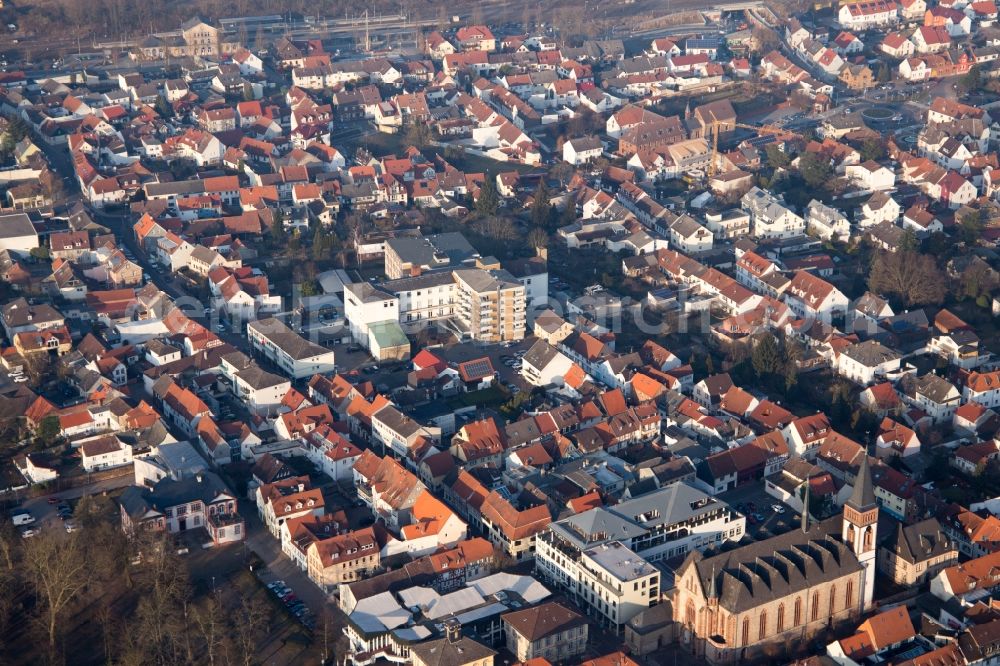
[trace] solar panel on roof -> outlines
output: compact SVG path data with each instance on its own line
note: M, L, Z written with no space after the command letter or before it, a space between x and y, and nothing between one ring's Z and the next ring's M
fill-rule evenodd
M483 360L472 361L465 364L463 366L467 375L471 377L480 377L492 374L492 369L488 360L483 359Z

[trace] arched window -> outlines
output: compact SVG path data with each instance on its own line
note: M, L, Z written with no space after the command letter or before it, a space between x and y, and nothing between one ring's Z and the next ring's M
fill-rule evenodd
M853 581L848 581L846 591L845 606L848 610L852 606L853 602Z
M762 611L759 620L759 633L758 638L762 640L765 638L766 634L767 616L766 611Z
M749 635L750 623L749 618L744 618L742 625L742 645L746 646L750 643Z
M815 621L818 619L819 607L819 592L818 590L813 593L812 605L811 610L811 621Z
M694 630L695 620L696 615L694 606L693 601L689 600L686 609L686 621L689 627L692 631Z
M871 525L865 528L863 540L863 551L866 552L872 549L872 537L873 531Z
M854 529L853 525L847 525L847 544L853 547L854 543Z
M836 589L836 585L831 585L830 591L829 604L829 615L832 617L834 613L835 609Z
M801 609L802 611L802 601L801 597L795 600L793 622L793 626L797 626L801 624L802 618Z
M779 604L777 615L777 623L776 632L781 633L784 629L785 609L784 604Z

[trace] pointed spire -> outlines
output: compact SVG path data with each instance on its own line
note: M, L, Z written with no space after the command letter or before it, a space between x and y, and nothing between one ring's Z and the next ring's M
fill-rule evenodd
M717 591L716 574L715 565L713 564L712 572L711 577L709 583L708 595L708 599L717 599L718 597Z
M852 494L848 502L853 508L860 511L871 508L876 505L876 501L873 489L867 453L866 452L862 460L858 473L856 477Z

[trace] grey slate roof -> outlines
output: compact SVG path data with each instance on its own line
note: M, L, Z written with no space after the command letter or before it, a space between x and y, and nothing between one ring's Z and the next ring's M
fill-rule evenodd
M734 613L754 608L762 603L804 591L820 583L834 580L861 570L862 566L851 549L833 534L839 534L842 517L836 516L812 526L807 532L795 530L767 539L751 543L728 552L708 557L695 553L690 556L705 590L715 587L718 591L720 606Z
M951 551L957 552L957 548L943 532L939 521L933 517L907 526L899 522L896 529L881 545L897 556L912 564L929 560L940 556Z

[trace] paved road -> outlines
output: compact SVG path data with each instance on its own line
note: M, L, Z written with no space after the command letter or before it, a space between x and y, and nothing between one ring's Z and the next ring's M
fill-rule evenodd
M261 574L261 578L266 582L280 579L284 580L287 586L318 616L327 605L327 596L299 569L282 553L279 540L271 535L257 514L256 505L248 500L241 500L239 510L245 521L247 533L247 546L261 558L267 566L267 570Z
M75 500L87 495L96 495L132 485L134 480L134 475L129 467L126 473L112 478L99 481L86 485L25 500L22 504L21 508L28 510L35 518L38 524L45 524L58 519L56 512L56 504L49 504L48 499L53 498L59 500Z

